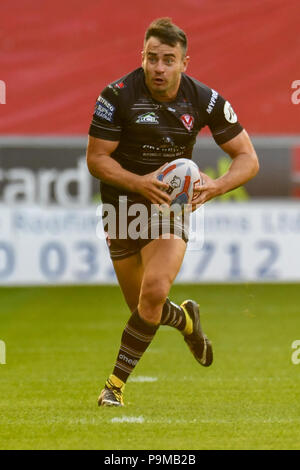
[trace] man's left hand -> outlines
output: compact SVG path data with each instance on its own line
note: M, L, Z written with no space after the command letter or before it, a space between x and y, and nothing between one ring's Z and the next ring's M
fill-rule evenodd
M201 172L202 181L201 185L194 188L194 196L195 198L192 203L192 212L194 211L201 205L213 198L222 194L222 189L220 184L218 181L211 178L207 175L205 173Z

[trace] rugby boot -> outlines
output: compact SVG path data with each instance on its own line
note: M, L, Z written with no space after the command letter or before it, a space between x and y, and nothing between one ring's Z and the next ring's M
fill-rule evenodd
M124 385L120 387L115 386L110 379L108 379L105 384L105 386L100 395L98 399L98 406L124 406L123 395L125 385Z
M193 325L193 330L191 334L184 335L184 339L195 358L201 365L207 367L211 365L213 361L213 355L212 344L202 330L200 320L199 305L195 301L191 300L186 300L181 304L181 308L184 310L185 314L191 318Z

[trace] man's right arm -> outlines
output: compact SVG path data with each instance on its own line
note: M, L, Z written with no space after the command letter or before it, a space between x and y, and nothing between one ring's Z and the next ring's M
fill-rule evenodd
M154 172L143 176L138 175L128 171L121 166L111 155L119 145L119 141L112 141L96 138L89 135L87 150L87 165L91 174L98 179L110 185L124 189L130 192L135 192L140 194L155 204L170 203L170 197L163 190L168 188L168 185L158 180L157 175L160 170Z

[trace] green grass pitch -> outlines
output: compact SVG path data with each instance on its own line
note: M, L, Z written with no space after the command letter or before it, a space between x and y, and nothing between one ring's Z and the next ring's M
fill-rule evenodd
M0 449L73 449L138 450L265 449L300 449L300 366L292 363L292 341L300 340L299 285L246 284L240 285L205 285L174 285L170 296L176 303L188 298L196 299L201 305L203 328L214 345L214 364L209 368L204 368L195 361L179 333L169 327L161 327L125 388L125 408L97 408L97 397L115 361L121 334L129 314L118 286L94 286L7 288L0 288L0 339L6 343L6 364L0 364Z

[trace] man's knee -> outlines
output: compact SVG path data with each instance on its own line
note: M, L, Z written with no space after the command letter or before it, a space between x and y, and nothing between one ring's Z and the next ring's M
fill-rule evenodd
M142 287L140 296L140 300L145 306L154 307L162 306L164 304L169 292L171 285L171 281L168 276L162 277L153 277L148 278L144 280Z

